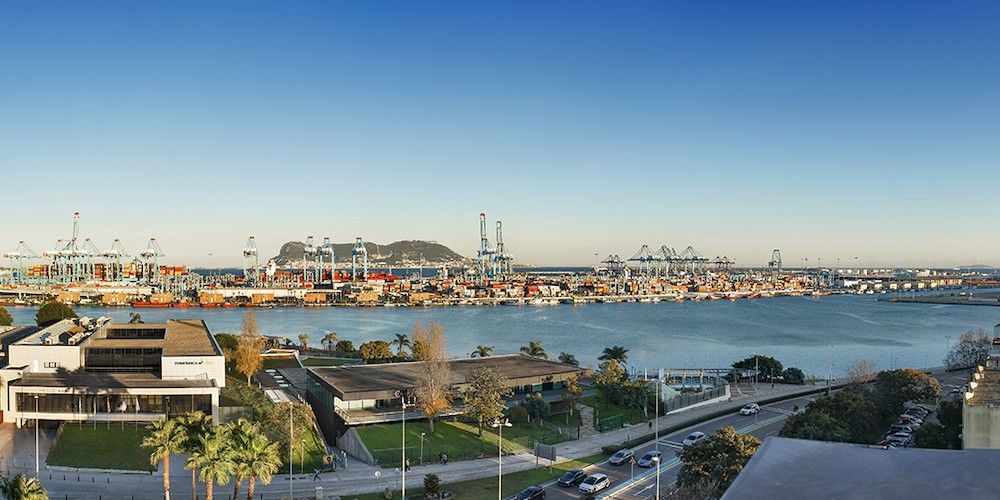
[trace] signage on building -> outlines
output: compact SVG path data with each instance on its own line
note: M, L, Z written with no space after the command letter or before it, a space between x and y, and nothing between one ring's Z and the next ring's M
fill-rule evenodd
M992 345L995 346L1000 346L1000 337L994 337L992 340Z

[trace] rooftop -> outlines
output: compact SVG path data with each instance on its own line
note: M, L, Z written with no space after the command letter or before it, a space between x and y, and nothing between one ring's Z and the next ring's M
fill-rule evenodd
M309 369L310 375L340 399L346 401L369 399L389 399L395 397L396 390L409 390L415 388L419 368L426 362L404 362L369 365L357 365ZM464 385L469 374L475 369L489 366L498 368L511 382L511 386L530 385L566 380L570 376L583 372L579 367L524 355L515 354L511 355L448 360L452 374L452 383L460 388Z
M995 498L1000 485L1000 477L995 472L1000 463L1000 450L976 449L972 450L890 449L863 445L768 437L724 495L723 499L765 499L774 500L812 498L860 499L881 498Z
M98 389L102 390L120 388L174 388L215 387L212 379L162 379L153 374L147 373L103 373L81 372L46 373L35 373L29 372L23 374L21 378L11 383L12 386L38 387L68 387L82 389Z
M170 320L165 324L141 324L109 325L95 334L87 346L94 348L128 347L133 348L161 348L163 356L205 356L222 355L221 351L203 320Z

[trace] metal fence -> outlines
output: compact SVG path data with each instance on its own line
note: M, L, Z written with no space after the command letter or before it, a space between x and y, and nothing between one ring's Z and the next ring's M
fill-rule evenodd
M622 428L624 425L624 415L621 414L597 419L594 422L595 429L601 432Z
M697 392L679 395L663 402L665 412L669 412L699 403L705 401L726 395L726 385L719 386Z

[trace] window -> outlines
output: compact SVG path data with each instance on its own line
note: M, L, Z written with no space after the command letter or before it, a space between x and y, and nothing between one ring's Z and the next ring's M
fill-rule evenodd
M61 365L57 362L45 362L44 365L45 368L57 368Z

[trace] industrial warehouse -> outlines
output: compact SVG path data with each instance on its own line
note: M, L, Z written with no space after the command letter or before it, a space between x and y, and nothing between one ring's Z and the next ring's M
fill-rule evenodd
M77 320L63 320L46 327L13 327L2 335L4 356L0 362L0 417L21 426L26 420L127 422L143 422L199 410L218 420L219 394L225 383L224 355L202 320L172 320L164 324L112 324L108 318L95 319L83 318Z

